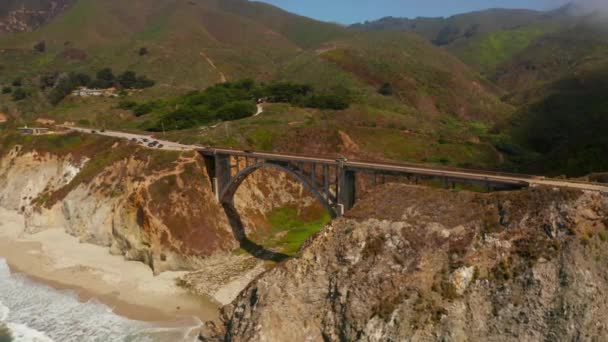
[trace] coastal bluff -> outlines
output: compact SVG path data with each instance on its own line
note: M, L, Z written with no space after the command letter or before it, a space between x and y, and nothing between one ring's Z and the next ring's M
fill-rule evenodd
M223 308L220 322L208 322L201 336L204 341L472 341L603 340L607 333L608 299L608 197L602 193L541 187L518 191L486 194L425 188L400 184L386 184L371 193L342 218L337 219L308 241L298 257L284 262L256 279L230 304Z
M25 230L19 234L35 234L54 229L62 230L86 243L106 247L110 254L122 256L128 261L138 261L148 265L156 275L166 271L198 271L179 282L194 292L212 297L221 304L230 302L250 280L265 270L264 261L246 253L234 253L240 247L224 208L216 200L202 158L193 151L176 152L147 149L126 141L74 134L64 136L28 138L24 137L6 137L0 149L0 208L23 215ZM311 206L315 203L312 197L296 182L281 174L258 172L248 179L235 196L235 204L247 234L268 227L267 216L273 209L285 206Z

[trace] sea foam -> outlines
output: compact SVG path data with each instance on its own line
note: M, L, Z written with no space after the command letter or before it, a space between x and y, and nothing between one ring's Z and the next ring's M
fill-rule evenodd
M114 314L108 306L94 301L83 303L78 301L76 293L69 291L58 291L45 285L36 283L21 274L12 274L5 261L0 259L0 320L8 327L12 334L14 342L51 342L55 341L68 342L109 341L141 342L146 341L163 342L194 341L195 337L191 332L194 327L164 327L159 324L130 320L121 316Z

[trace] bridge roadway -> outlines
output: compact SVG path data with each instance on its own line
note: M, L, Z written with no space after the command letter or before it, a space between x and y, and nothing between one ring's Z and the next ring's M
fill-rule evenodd
M498 184L511 185L515 187L543 186L549 186L603 192L608 194L608 185L595 183L581 182L567 180L549 179L539 176L503 173L497 172L438 167L409 163L396 163L350 160L344 160L343 165L348 168L359 171L366 171L393 172L397 174L407 174L425 176L437 178L448 178L452 180L472 181L482 183L488 182ZM244 151L240 150L225 148L198 147L194 149L204 153L217 153L235 156L291 162L304 162L336 166L340 163L338 159L316 157L285 153Z
M448 178L452 180L470 181L474 182L510 185L514 187L547 186L604 192L608 194L608 185L604 184L591 183L568 180L548 179L544 177L473 170L447 168L405 163L396 163L348 160L343 160L343 166L353 170L371 172L376 171L381 172L393 172L397 174L407 174L443 178ZM156 139L150 136L116 131L105 131L95 130L95 134L131 140L136 139L140 141L144 138L160 142L165 150L194 150L208 154L218 153L231 156L291 162L299 162L321 164L337 167L341 162L336 159L285 153L247 151L225 148L216 148L193 145L186 145L174 142ZM83 133L93 133L92 128L65 127L67 129Z

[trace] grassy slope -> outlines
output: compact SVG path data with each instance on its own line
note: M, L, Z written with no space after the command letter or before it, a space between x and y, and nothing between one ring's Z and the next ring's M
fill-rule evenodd
M608 64L608 28L605 14L573 15L571 7L541 14L523 13L523 17L509 15L509 11L480 12L444 19L423 19L412 21L387 20L371 24L370 28L383 29L417 30L429 40L435 40L441 29L450 26L457 29L446 48L467 64L481 72L506 92L504 98L518 109L517 113L499 135L491 138L510 146L509 150L515 150L511 166L518 171L556 175L563 174L578 176L594 171L602 171L608 168L605 157L608 153L608 143L605 138L608 104L605 100L606 87L604 80ZM477 32L469 37L462 38L463 28L474 24L480 25ZM488 23L488 18L494 18L494 23ZM524 150L513 148L516 144Z
M290 14L266 4L239 0L221 1L209 0L187 1L150 0L120 1L79 0L73 8L38 31L0 38L0 48L14 48L0 57L0 63L10 67L0 77L0 83L8 83L17 75L31 78L26 87L35 93L35 80L31 76L47 71L58 70L90 71L111 65L117 72L130 68L159 81L154 88L130 96L134 101L166 97L192 89L205 87L218 81L220 70L229 80L248 76L262 80L286 80L309 83L318 89L340 88L352 94L355 103L350 110L342 112L304 110L275 105L261 117L248 119L211 129L169 133L172 138L192 142L334 154L341 152L340 130L352 137L360 147L360 151L346 151L363 157L450 163L483 167L496 167L498 159L488 140L472 127L479 124L488 127L505 117L512 109L498 100L495 91L466 66L445 52L412 35L396 33L361 33L338 26ZM135 118L128 112L117 109L118 99L67 99L54 109L41 101L26 101L19 104L24 122L40 116L54 117L60 122L85 120L93 125L119 129L134 129L150 117ZM376 91L382 82L394 82L396 96L381 97ZM87 54L86 60L67 59L63 51L67 49L77 49ZM47 40L47 52L43 54L32 53L31 46L41 39ZM307 150L301 149L314 133L319 131L317 142ZM201 51L213 59L219 71L213 69L202 56ZM393 143L382 149L376 148L383 136ZM149 56L138 56L137 51L143 45L150 50ZM14 106L4 94L2 99ZM483 143L474 142L481 137Z
M271 226L270 232L257 232L253 239L260 242L266 248L286 254L290 256L294 256L302 245L309 237L322 229L325 225L331 221L331 217L325 212L316 208L308 208L301 212L296 208L288 206L273 210L268 216L269 225Z
M547 24L540 24L521 27L510 30L502 30L485 34L462 43L455 44L451 49L459 58L467 64L479 70L486 75L493 73L497 66L508 61L516 55L530 46L535 40L544 35L552 29L552 26Z

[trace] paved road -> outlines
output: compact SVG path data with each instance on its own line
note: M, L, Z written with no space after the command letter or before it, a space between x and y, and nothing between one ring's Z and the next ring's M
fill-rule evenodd
M163 148L155 147L150 147L156 149L168 150L177 151L192 150L196 147L189 145L185 145L169 141L164 140L160 140L148 135L135 134L117 131L111 131L107 130L103 131L91 129L92 128L70 127L63 127L73 131L92 134L94 130L94 134L123 139L131 140L135 139L138 143L142 143L143 146L148 147L148 143L155 141L157 141L159 145L163 145ZM148 141L146 143L144 139Z
M349 160L344 160L343 164L351 169L393 171L401 173L406 173L439 177L447 177L453 179L460 179L495 182L516 185L539 185L597 191L608 193L608 185L561 180L549 179L535 176L499 173L459 169L446 169L414 164L403 164ZM282 153L256 152L222 148L216 148L191 145L185 145L169 141L156 139L150 136L114 131L106 131L102 132L97 130L95 134L118 138L141 141L145 138L149 141L156 141L164 146L158 149L178 151L193 150L222 153L240 156L248 156L252 158L260 158L290 161L314 162L320 164L336 165L340 162L335 159ZM92 129L76 127L65 127L71 130L84 133L92 133Z

